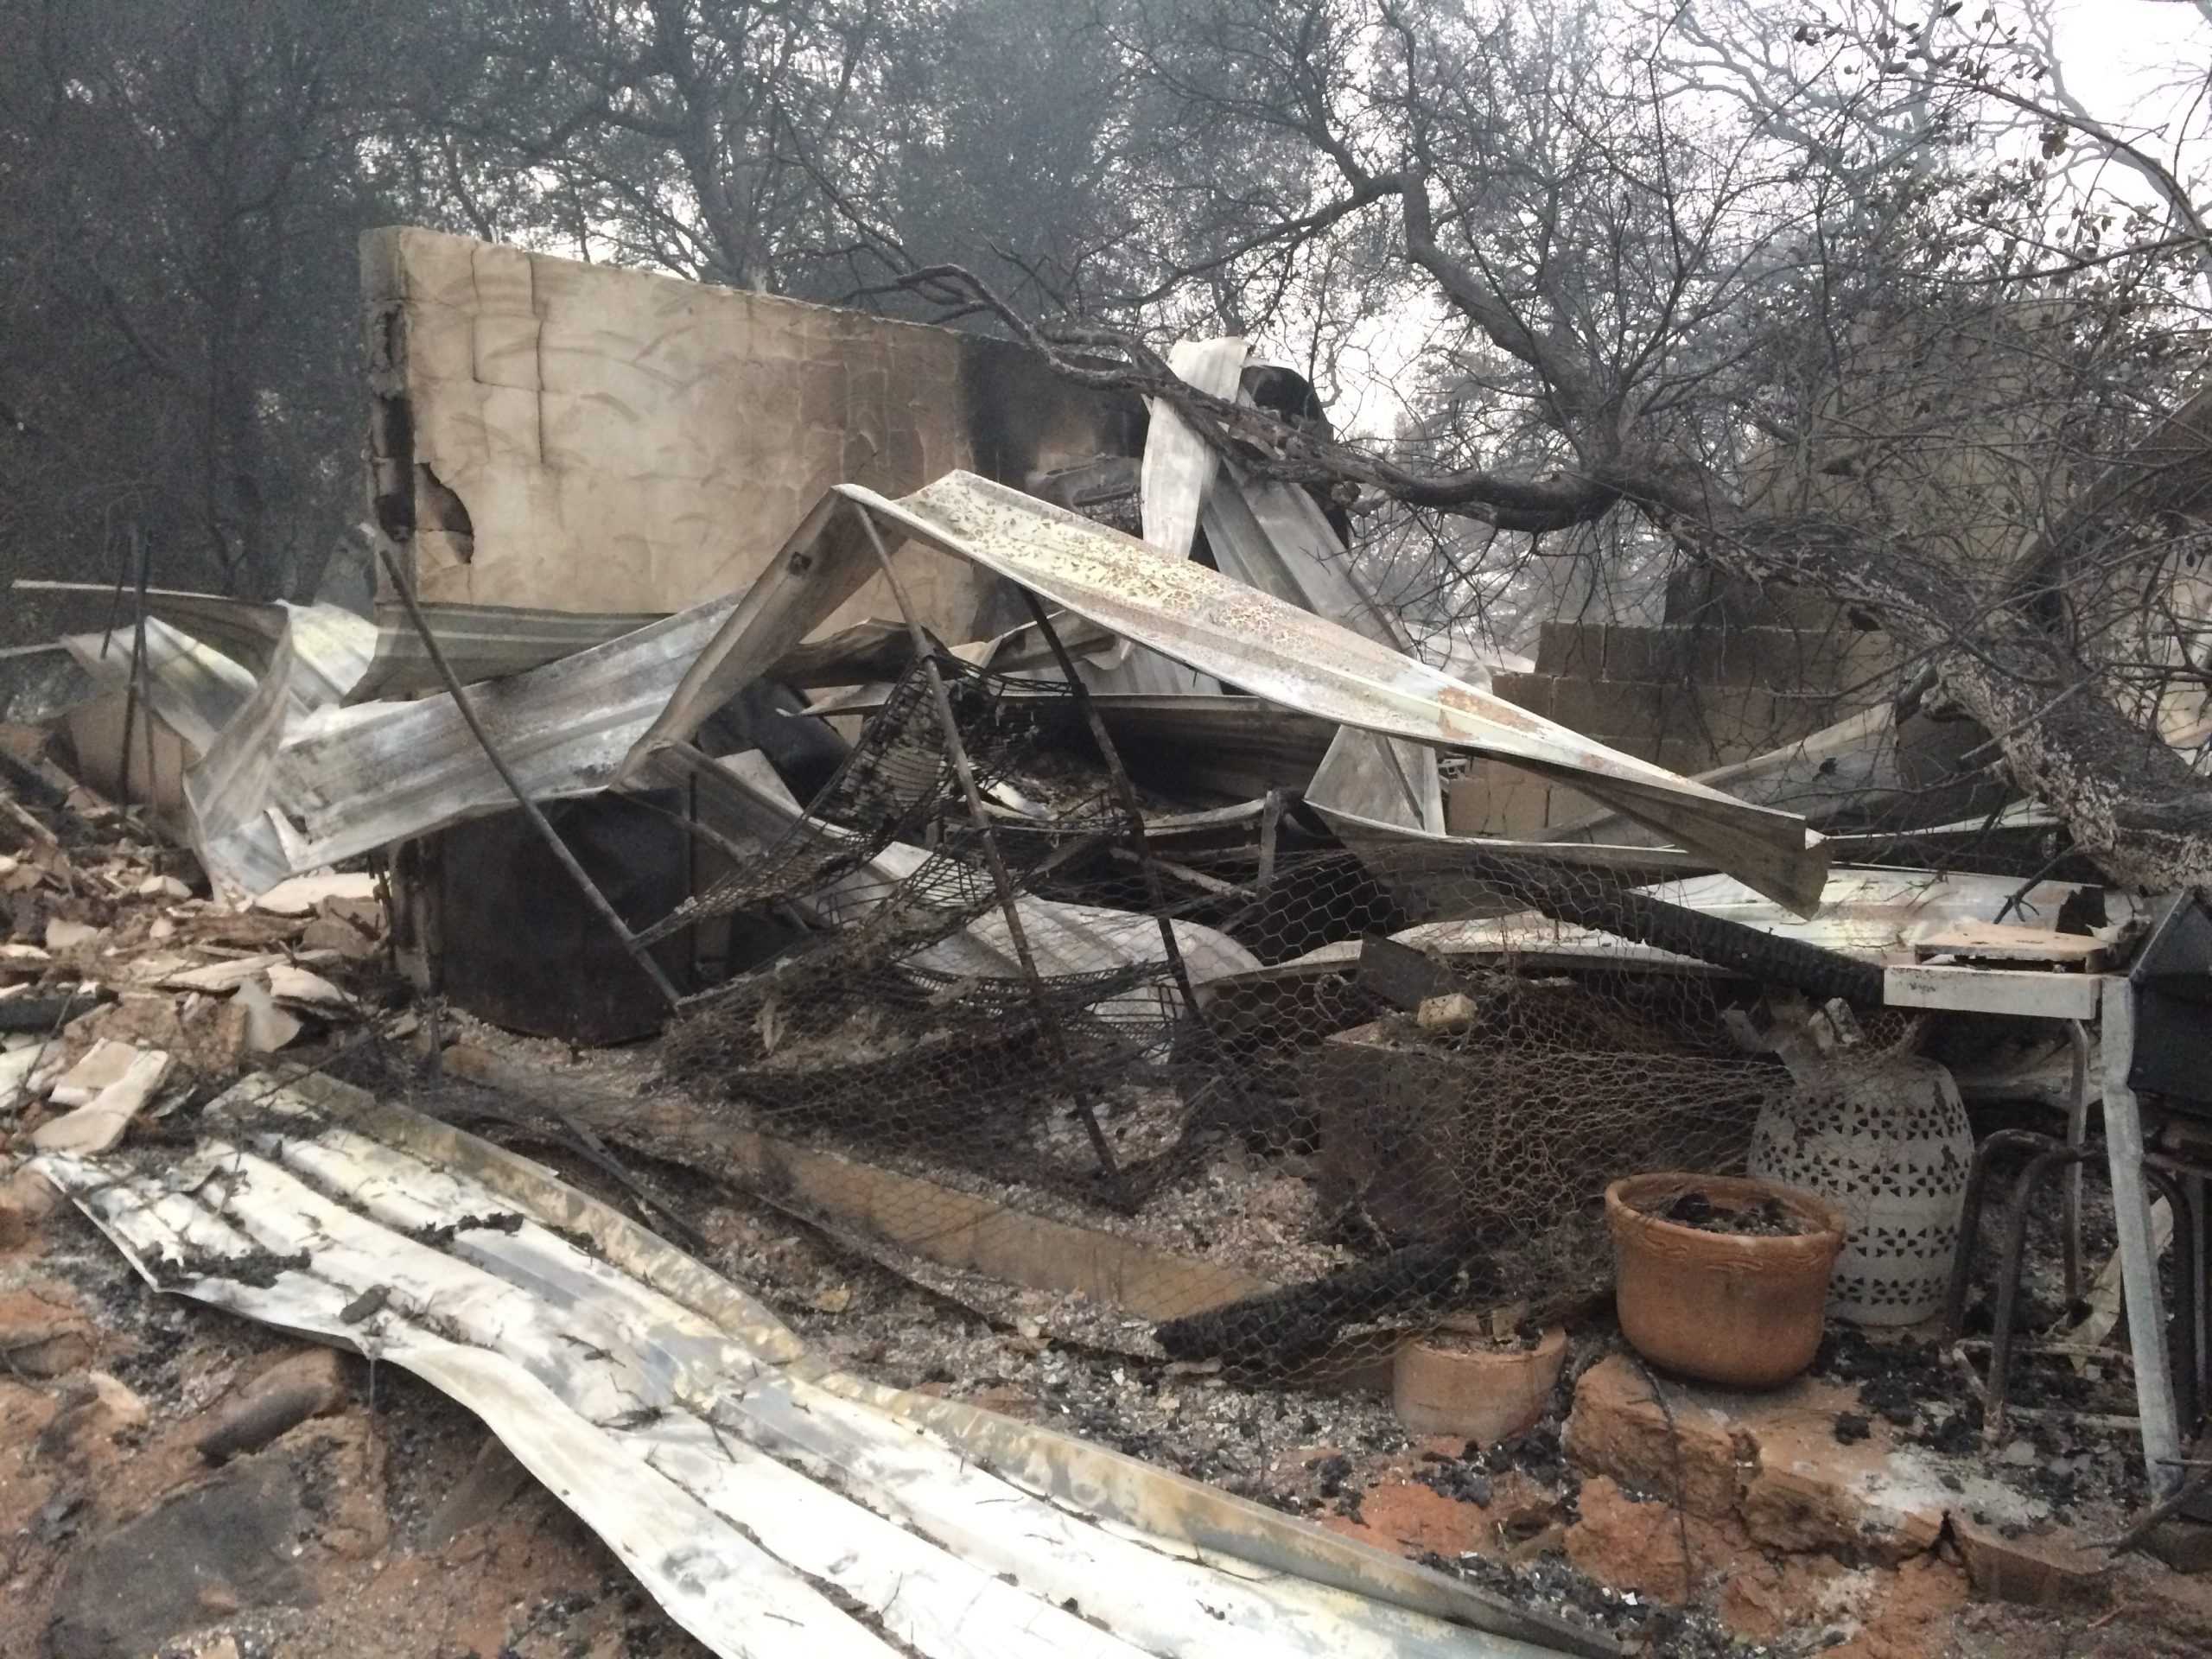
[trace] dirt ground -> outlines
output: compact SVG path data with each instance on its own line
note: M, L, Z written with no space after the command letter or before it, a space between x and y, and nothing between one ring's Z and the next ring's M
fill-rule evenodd
M429 1659L693 1659L707 1651L672 1625L598 1540L547 1492L518 1474L474 1418L408 1375L336 1356L342 1387L331 1411L294 1427L263 1450L213 1466L195 1446L227 1401L301 1348L282 1334L154 1291L137 1280L86 1221L65 1208L26 1246L0 1256L0 1334L32 1302L83 1339L13 1351L0 1398L0 1648L8 1656L175 1655L212 1659L419 1656ZM155 1550L165 1521L276 1544L282 1575L247 1560L234 1574L175 1584Z
M702 1654L569 1513L513 1467L471 1416L412 1378L342 1357L330 1408L258 1450L211 1465L196 1443L243 1393L303 1351L285 1337L144 1287L84 1219L65 1206L0 1262L0 1335L10 1370L0 1390L0 1653L58 1659L293 1659L416 1656L435 1659L646 1659ZM2069 1588L2063 1605L2027 1608L1980 1598L1955 1540L1867 1554L1796 1548L1804 1538L1698 1519L1590 1467L1611 1454L1578 1446L1569 1413L1616 1345L1604 1332L1581 1336L1554 1410L1530 1432L1491 1450L1407 1436L1381 1397L1251 1389L1027 1334L1020 1319L990 1322L690 1173L644 1166L644 1178L701 1223L716 1266L754 1288L812 1345L855 1370L1091 1437L1502 1590L1521 1602L1577 1613L1655 1655L1840 1653L1842 1659L2198 1653L2212 1643L2212 1585L2139 1560ZM1677 1535L1692 1541L1693 1611L1680 1609L1685 1575L1664 1568ZM1831 1372L1873 1370L1849 1347L1826 1357ZM213 1535L229 1541L213 1550L164 1548L165 1541ZM1847 1401L1853 1381L1809 1383Z

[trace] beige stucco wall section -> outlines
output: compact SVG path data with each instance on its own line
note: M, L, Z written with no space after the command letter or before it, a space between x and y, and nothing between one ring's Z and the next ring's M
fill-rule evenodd
M429 600L589 611L673 610L747 585L826 488L849 480L897 496L957 467L988 470L967 426L976 340L950 331L561 258L416 228L371 231L361 244L374 408L371 457L378 522L411 552L419 593ZM918 548L901 556L900 580L926 624L952 641L969 637L986 580L970 566ZM880 581L857 596L829 626L898 613ZM1096 433L1071 435L1084 460Z

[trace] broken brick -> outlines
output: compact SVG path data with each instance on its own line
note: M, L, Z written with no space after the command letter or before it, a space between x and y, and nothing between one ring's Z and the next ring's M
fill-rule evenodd
M1745 1484L1745 1465L1756 1459L1756 1450L1725 1416L1687 1400L1684 1390L1669 1386L1665 1406L1653 1390L1656 1378L1626 1357L1614 1354L1587 1370L1578 1382L1564 1437L1568 1454L1577 1465L1630 1488L1670 1499L1681 1494L1692 1515L1717 1522L1734 1517Z
M2028 1534L2012 1538L1962 1516L1953 1516L1953 1526L1969 1578L1977 1594L1985 1599L2042 1607L2082 1608L2101 1606L2109 1598L2108 1555L2078 1545L2057 1533Z
M63 1376L88 1367L95 1355L93 1330L71 1301L58 1294L48 1294L24 1287L0 1293L0 1358L10 1370L22 1376L41 1378Z

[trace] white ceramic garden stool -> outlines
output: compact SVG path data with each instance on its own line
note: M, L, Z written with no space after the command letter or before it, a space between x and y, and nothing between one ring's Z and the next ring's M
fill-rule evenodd
M1754 1128L1749 1168L1754 1177L1798 1186L1827 1199L1844 1213L1849 1230L1831 1282L1830 1313L1866 1326L1915 1324L1940 1312L1957 1240L1974 1142L1964 1104L1948 1068L1924 1057L1894 1055L1832 1064L1817 1081L1804 1077L1764 1108Z

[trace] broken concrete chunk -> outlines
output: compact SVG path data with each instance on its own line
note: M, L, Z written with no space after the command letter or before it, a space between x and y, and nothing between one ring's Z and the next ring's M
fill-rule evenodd
M1417 1025L1421 1031L1429 1033L1446 1032L1464 1028L1472 1024L1477 1017L1478 1008L1472 999L1462 993L1455 993L1426 998L1420 1003L1416 1016Z
M78 1036L86 1043L100 1037L128 1042L143 1050L161 1049L171 1054L179 1066L206 1077L221 1076L234 1069L244 1049L245 1011L232 1008L229 998L194 1000L135 989L125 993L111 1005L87 1016Z
M328 950L343 958L356 960L372 957L380 950L385 929L382 906L374 899L324 899L300 936L302 949Z
M53 959L49 951L36 945L16 941L0 944L0 973L35 976L50 964Z
M351 999L334 983L318 975L291 963L280 962L269 967L266 976L270 994L283 1001L306 1004L320 1007L340 1008L351 1007Z
M181 899L192 897L190 888L175 876L156 874L145 877L135 889L137 895L143 898L162 898Z
M241 982L232 998L232 1005L245 1010L245 1047L250 1052L270 1053L282 1049L297 1038L304 1027L297 1017L277 1007L266 984L258 978Z
M173 976L191 970L202 964L201 959L175 949L144 953L133 958L124 969L122 976L126 982L137 986L160 986Z
M376 878L371 874L322 874L296 876L282 882L251 901L251 909L281 916L301 917L312 916L327 899L374 902L377 893Z
M54 952L67 952L92 943L99 937L100 930L89 925L54 917L47 922L45 942L48 950Z
M168 976L159 982L166 988L205 991L213 993L229 992L286 960L278 953L265 953L213 963Z
M54 1104L70 1109L87 1105L106 1089L121 1081L142 1051L137 1045L102 1037L55 1084L50 1094Z
M380 948L378 939L344 920L320 917L308 924L301 937L302 944L312 949L329 950L345 957L359 960L375 956Z
M101 1090L89 1103L41 1126L32 1135L32 1145L41 1152L64 1152L87 1156L108 1150L120 1141L131 1121L150 1101L168 1075L172 1059L164 1050L137 1052L121 1077Z

